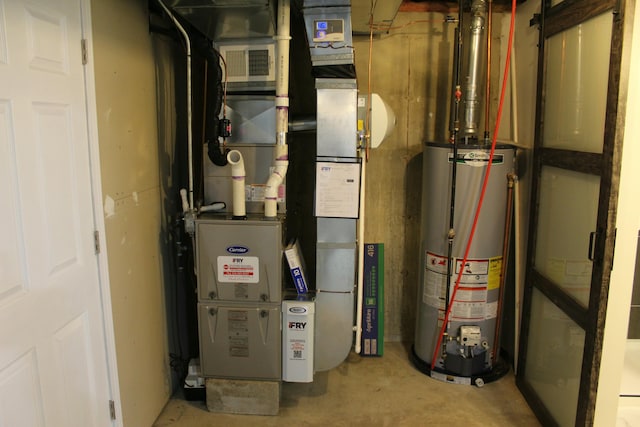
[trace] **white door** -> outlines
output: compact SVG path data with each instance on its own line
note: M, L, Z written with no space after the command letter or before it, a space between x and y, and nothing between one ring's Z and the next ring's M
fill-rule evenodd
M82 28L80 0L0 0L0 221L0 426L111 426L109 407L110 393L97 261L94 246L94 224L84 75L81 50Z

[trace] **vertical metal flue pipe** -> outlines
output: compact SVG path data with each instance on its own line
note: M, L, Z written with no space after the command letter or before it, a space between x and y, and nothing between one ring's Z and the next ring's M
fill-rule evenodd
M487 14L487 2L484 0L473 0L471 6L471 16L469 28L470 33L467 60L467 69L464 78L464 97L463 136L468 137L477 137L479 116L480 112L480 96L481 90L480 86L484 79L480 75L483 68L485 29L485 25Z

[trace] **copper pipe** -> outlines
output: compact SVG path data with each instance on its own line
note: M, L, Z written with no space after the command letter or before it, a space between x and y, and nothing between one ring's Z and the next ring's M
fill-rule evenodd
M495 366L495 361L497 361L499 353L499 343L501 332L501 320L502 306L504 297L506 277L506 270L510 244L511 230L511 220L513 208L513 191L515 182L517 178L516 173L510 172L507 176L508 183L505 225L503 245L502 262L500 272L499 295L497 309L493 348L494 354L492 358L492 362Z

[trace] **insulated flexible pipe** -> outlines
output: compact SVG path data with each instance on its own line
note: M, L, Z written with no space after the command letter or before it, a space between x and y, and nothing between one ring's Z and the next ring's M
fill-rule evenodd
M187 61L186 68L187 78L186 76L187 90L187 132L188 154L188 196L189 210L193 211L194 207L193 193L194 191L193 166L193 152L192 129L192 89L191 74L192 70L191 63L191 44L189 36L184 28L163 2L162 0L157 0L158 3L168 16L185 39Z
M286 175L288 167L288 149L287 144L289 97L288 96L289 74L290 15L290 0L278 0L278 7L277 34L275 38L277 43L276 76L276 141L273 170L265 186L265 218L276 218L277 212L278 190Z
M465 250L462 265L466 264L482 207L487 186L494 157L497 140L497 135L500 124L509 71L515 21L516 5L516 0L512 0L511 17L507 51L504 69L504 73L496 119L492 140L490 155L486 172L483 182L480 196L476 210L473 223ZM439 349L442 344L444 335L464 270L461 268L457 276L451 299L451 304L446 309L442 326L440 330L431 363L431 369L434 369L438 357Z
M233 209L233 219L246 219L245 187L245 176L246 176L243 157L239 150L231 150L227 155L228 162L231 166Z

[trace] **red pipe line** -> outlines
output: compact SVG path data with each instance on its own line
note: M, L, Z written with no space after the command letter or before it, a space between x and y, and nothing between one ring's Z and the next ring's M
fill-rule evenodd
M467 245L465 251L462 265L466 264L484 200L494 156L497 139L497 135L500 124L509 70L515 22L516 0L512 0L512 6L508 44L504 70L503 80L495 125L493 135L488 167L484 179L478 204L476 210L472 227ZM447 325L464 270L460 268L455 284L450 301L450 303L446 310L444 319L433 354L431 365L431 369L434 369Z

